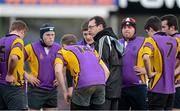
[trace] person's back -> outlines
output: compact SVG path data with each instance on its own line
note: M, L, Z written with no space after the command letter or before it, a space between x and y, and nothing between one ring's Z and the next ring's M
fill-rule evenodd
M3 109L19 109L17 110L23 109L27 109L27 107L25 93L24 89L22 88L24 84L24 54L23 52L24 48L24 44L23 39L27 32L28 28L26 24L22 21L21 20L17 20L13 22L10 27L9 34L4 37L3 36L0 40L0 75L1 73L0 82L0 110Z
M74 46L69 46L64 49L70 51L69 53L75 54L75 56L72 56L72 60L73 60L71 64L68 65L68 67L71 67L71 73L74 69L75 74L78 74L79 78L78 80L79 82L77 84L77 88L82 88L83 86L87 86L99 84L105 84L105 78L104 73L100 66L96 57L93 52L94 51L86 46L76 45L72 45ZM78 69L76 66L77 66L77 61L75 60L78 60L79 68L80 68L78 72L77 68ZM77 57L77 59L73 58L73 57ZM69 58L70 60L70 57Z
M20 39L18 35L13 35L13 34L11 35L7 35L7 36L0 39L1 52L1 57L0 66L1 70L0 74L2 74L1 77L0 83L7 84L8 84L6 80L5 79L8 69L8 62L10 54L10 52L12 53L14 52L11 52L12 47L18 47L22 49L22 46L20 46L24 44L23 43L22 39ZM21 81L22 81L22 76L18 75L20 74L24 73L21 71L23 71L23 67L19 67L18 70L16 67L16 71L20 72L19 73L19 74L18 73L14 73L14 76L18 79L20 80L18 81L16 81L16 85L22 85ZM18 63L18 67L19 65L23 65L24 63L23 61L22 63L23 58L20 59L22 60ZM18 43L22 43L23 44L20 44ZM21 54L22 56L23 57L23 54ZM19 78L20 76L21 78Z
M160 20L157 16L153 16L148 18L144 27L144 28L150 37L146 39L143 51L143 59L149 81L150 81L148 86L149 88L148 97L148 101L149 109L152 110L171 110L173 106L175 90L174 76L175 74L175 67L177 54L179 50L179 42L175 39L169 36L160 30L162 29Z
M158 73L155 76L154 80L151 81L149 85L150 85L150 90L153 92L166 94L170 94L175 92L174 83L174 75L175 63L177 51L177 47L178 45L177 41L169 36L165 35L155 34L152 38L148 38L146 41L147 42L150 40L153 44L155 48L154 47L154 51L153 62L152 63L154 67L153 66L154 70Z
M65 97L65 99L68 98L72 95L71 104L71 109L74 110L81 110L92 109L90 110L97 109L103 109L102 106L105 100L105 82L107 79L109 75L109 71L101 59L98 58L98 54L94 50L87 46L81 45L74 45L76 40L75 36L71 34L67 34L62 37L62 41L61 42L63 46L63 47L60 51L59 49L55 62L55 66L56 74L58 81L61 81L60 85L61 83L63 90L65 96L66 95L66 90L65 86L63 82L63 76L62 72L63 68L63 65L67 67L68 71L69 69L73 78L73 83L74 89L72 94L69 94L69 97Z

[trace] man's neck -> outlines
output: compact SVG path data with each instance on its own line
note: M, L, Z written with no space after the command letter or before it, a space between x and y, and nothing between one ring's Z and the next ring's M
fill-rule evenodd
M21 39L19 32L15 31L13 31L8 34L10 34L19 36Z
M173 30L175 31L171 31L170 36L176 34L174 33L178 33L178 30Z

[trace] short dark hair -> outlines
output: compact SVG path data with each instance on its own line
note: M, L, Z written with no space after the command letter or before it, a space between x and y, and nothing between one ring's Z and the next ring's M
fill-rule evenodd
M177 29L178 31L179 26L178 28L178 21L176 16L172 14L168 14L166 15L165 15L160 18L161 20L162 21L167 20L167 24L169 27L174 26L176 31Z
M106 28L106 24L104 19L101 17L99 16L95 16L91 18L90 17L89 21L94 20L95 20L96 25L98 26L98 25L102 24L103 28Z
M73 34L66 34L62 36L61 40L61 44L70 45L76 44L77 42L77 37Z
M9 32L16 31L14 30L19 31L23 30L27 32L28 28L25 22L21 20L17 20L13 22L10 27Z
M87 31L88 29L88 23L90 22L86 21L82 23L81 27L81 31Z
M161 31L162 27L161 26L161 19L160 21L159 17L155 16L153 16L149 17L146 21L146 23L144 27L145 30L149 30L150 28L150 27L155 31Z

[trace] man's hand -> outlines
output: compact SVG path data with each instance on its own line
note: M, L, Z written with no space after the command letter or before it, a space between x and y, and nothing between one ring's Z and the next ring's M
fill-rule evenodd
M53 82L53 85L57 87L58 85L59 87L59 84L56 78Z
M74 88L72 87L68 87L68 92L69 96L73 97L72 96L72 95Z
M33 74L27 74L24 76L28 79L26 80L29 80L32 85L35 86L39 86L40 84L40 80L33 76Z
M70 104L71 102L72 97L69 93L67 96L67 103Z
M7 74L5 80L11 84L14 85L16 81L14 75L10 74Z
M65 94L64 92L64 98L66 103L69 104L71 103L71 95L70 94L66 92Z
M134 71L138 73L136 74L139 75L146 74L146 71L144 67L142 67L134 66Z
M154 77L157 73L155 72L150 73L152 74L148 74L148 78L150 79Z

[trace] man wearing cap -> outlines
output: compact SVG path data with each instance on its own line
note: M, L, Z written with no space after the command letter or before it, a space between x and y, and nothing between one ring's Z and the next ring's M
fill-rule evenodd
M57 93L55 75L54 66L54 62L56 55L57 51L60 49L60 45L56 43L54 43L55 33L54 26L51 24L43 24L41 28L40 29L40 40L36 42L29 44L25 46L25 60L28 61L30 69L30 73L28 74L26 74L26 78L28 79L30 83L28 91L28 104L30 109L38 110L42 108L48 109L51 108L56 108L57 106Z
M143 74L143 64L142 53L143 45L145 40L144 37L140 37L135 35L136 33L136 23L135 19L131 18L125 18L124 20L123 18L121 25L122 39L118 40L124 45L125 49L125 50L123 58L123 72L122 81L123 79L122 86L122 93L121 97L119 101L119 109L122 110L129 110L131 107L131 110L145 110L146 108L146 100L147 90L145 74ZM131 57L131 61L130 59Z

